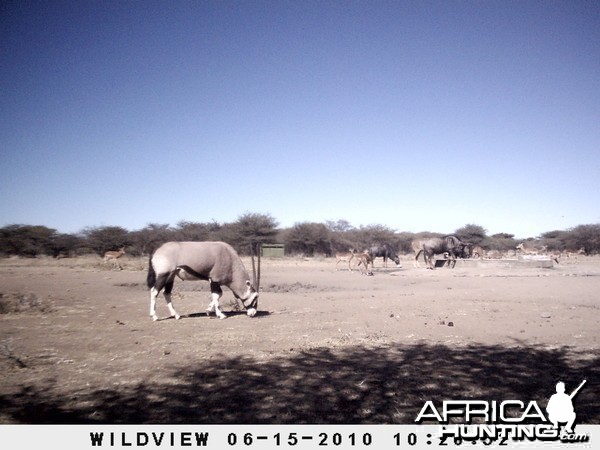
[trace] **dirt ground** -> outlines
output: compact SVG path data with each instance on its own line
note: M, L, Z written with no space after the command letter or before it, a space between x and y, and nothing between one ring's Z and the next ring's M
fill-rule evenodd
M176 282L173 300L182 320L171 319L161 296L158 307L159 322L149 318L149 294L145 284L147 260L124 257L120 260L125 270L118 270L96 258L50 259L3 259L0 268L0 423L264 423L369 424L412 423L426 400L467 399L536 401L545 407L558 379L566 382L568 393L584 379L588 381L574 400L579 423L600 424L600 303L600 257L582 257L545 269L509 267L463 267L435 269L413 268L409 257L402 258L402 268L384 266L378 258L373 277L361 276L358 271L336 270L334 258L299 258L263 259L259 313L254 319L237 310L231 293L227 288L221 304L230 317L224 320L203 314L210 300L206 282Z

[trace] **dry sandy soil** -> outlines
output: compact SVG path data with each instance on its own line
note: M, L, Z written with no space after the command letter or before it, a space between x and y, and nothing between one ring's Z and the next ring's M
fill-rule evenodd
M329 423L412 423L426 400L468 399L536 401L545 406L558 380L566 381L568 393L584 379L589 381L574 399L579 423L600 424L600 335L600 258L590 257L562 263L551 269L495 267L426 270L413 268L409 257L402 258L403 268L384 268L378 259L373 277L336 269L334 259L263 259L259 313L254 319L237 310L231 292L225 288L222 310L231 312L225 321L204 315L209 299L207 282L175 282L174 304L183 319L170 319L161 297L157 312L164 320L153 322L149 316L149 295L145 286L146 260L122 257L123 271L92 258L23 260L0 260L0 423Z

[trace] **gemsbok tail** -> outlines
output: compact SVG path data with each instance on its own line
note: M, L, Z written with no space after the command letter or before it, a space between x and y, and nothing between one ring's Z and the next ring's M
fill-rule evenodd
M156 273L153 267L152 260L152 256L154 255L150 255L149 261L149 265L147 277L147 285L150 290L155 285L156 281Z

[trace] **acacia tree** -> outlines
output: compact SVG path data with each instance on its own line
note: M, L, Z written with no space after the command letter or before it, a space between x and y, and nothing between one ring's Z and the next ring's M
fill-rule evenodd
M0 229L0 253L8 255L16 255L20 256L33 257L44 254L49 255L53 253L52 248L53 239L58 235L55 229L39 225L26 225L16 224L4 227Z
M398 249L397 249L399 253L405 253L412 254L413 250L412 247L412 243L415 239L419 239L418 235L414 233L406 232L401 232L397 234Z
M319 223L312 223L307 222L296 224L286 233L285 240L286 249L288 253L300 253L306 256L313 256L317 253L321 253L327 255L331 254L332 245L330 237L330 231L326 225Z
M583 247L586 254L594 254L600 252L600 224L586 224L577 226L569 231L570 236L569 239L569 248L576 249Z
M507 233L497 233L485 239L480 245L485 248L489 250L496 250L504 252L510 250L514 250L518 243L518 241L514 239L514 235Z
M208 223L202 223L185 221L181 221L177 224L177 228L175 231L176 239L180 241L203 241L214 240L222 226L215 221Z
M487 235L486 229L481 226L473 224L468 224L456 230L454 234L458 237L461 241L471 243L475 245L479 245L486 239Z
M570 232L562 230L554 230L541 234L540 239L541 243L546 246L548 250L557 251L561 251L566 249L566 243L569 239L568 240Z
M82 246L83 241L80 236L75 235L71 234L56 234L51 240L51 244L50 244L52 256L56 258L59 257L68 257L76 255Z
M328 229L332 232L336 232L341 233L347 232L353 230L354 228L347 220L339 219L341 220L333 221L326 221L326 225Z
M346 252L352 249L356 249L360 246L356 241L355 228L346 220L341 219L336 221L327 221L326 225L328 232L328 239L330 242L331 252L337 252L335 251Z
M373 225L363 226L352 231L353 240L357 245L357 250L361 251L366 249L373 245L377 245L388 244L395 248L399 246L398 238L394 230L381 224L371 224Z
M88 228L83 231L83 234L87 244L92 250L100 255L107 251L130 245L131 241L131 237L129 233L125 228L117 226L105 226L103 227Z
M228 242L241 254L249 254L252 247L266 243L273 243L277 234L277 223L273 217L267 214L251 213L246 213L238 218L236 222L223 226L219 233L223 238L224 241Z
M130 245L133 247L129 253L136 255L144 255L151 254L163 243L168 241L175 240L175 231L167 224L161 224L151 223L142 229L129 233Z

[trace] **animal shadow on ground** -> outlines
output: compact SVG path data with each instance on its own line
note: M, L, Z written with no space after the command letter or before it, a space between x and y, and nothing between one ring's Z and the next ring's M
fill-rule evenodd
M214 312L208 314L205 312L200 312L196 313L185 314L180 317L183 318L199 318L214 319L218 319ZM223 311L227 317L240 316L246 316L248 312L242 311ZM257 311L257 312L253 319L264 318L271 314L267 311ZM171 316L167 317L160 318L156 321L175 320L175 318Z
M558 380L565 381L569 393L584 379L589 380L574 399L578 423L600 423L600 411L597 406L599 395L600 358L598 354L582 353L566 347L553 349L521 346L510 347L478 345L458 348L442 345L402 345L383 347L355 346L316 349L294 352L265 361L246 357L218 357L188 366L169 369L169 374L153 384L141 382L132 386L92 389L77 394L77 398L56 393L46 387L25 387L16 395L0 396L0 409L8 420L15 423L74 423L175 424L179 423L228 424L370 424L413 423L427 399L440 406L443 400L521 400L526 404L533 399L544 410Z
M209 318L213 319L217 318L214 312L211 312L209 316L206 312L201 312L197 313L191 313L187 315L183 315L182 318ZM246 316L248 312L244 311L231 311L223 310L224 314L228 317L239 316ZM269 316L271 312L258 310L253 318L253 319L260 318L264 318Z

